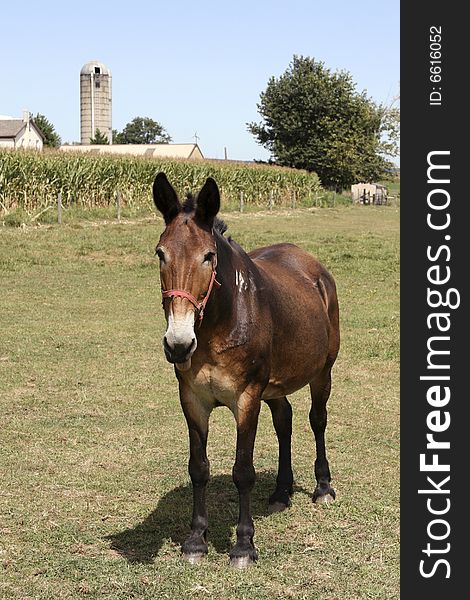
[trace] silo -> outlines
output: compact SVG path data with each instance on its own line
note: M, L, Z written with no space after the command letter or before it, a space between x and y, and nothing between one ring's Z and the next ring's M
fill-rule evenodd
M112 87L111 82L112 78L110 70L102 63L98 61L90 61L83 66L80 73L80 122L81 144L86 145L90 144L90 139L95 136L97 128L107 137L111 145L112 141Z

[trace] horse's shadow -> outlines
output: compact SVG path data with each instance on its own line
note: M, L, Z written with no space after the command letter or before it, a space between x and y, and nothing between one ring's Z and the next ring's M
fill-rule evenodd
M163 545L168 540L181 545L190 532L192 501L192 492L191 483L177 487L166 494L159 501L156 508L140 523L133 528L114 533L105 538L111 542L111 548L129 561L135 563L152 563ZM207 506L209 522L208 539L218 553L227 553L230 547L233 528L236 524L238 516L238 495L231 476L227 475L220 475L211 478L207 488ZM274 489L276 482L276 473L269 471L257 473L257 480L252 495L252 513L254 518L264 517L268 515L268 498ZM296 486L294 490L309 493L302 488Z

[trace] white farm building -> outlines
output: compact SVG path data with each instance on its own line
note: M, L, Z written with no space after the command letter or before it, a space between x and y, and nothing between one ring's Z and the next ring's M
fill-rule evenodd
M0 149L29 149L42 150L44 141L43 134L33 121L29 112L24 110L22 119L0 115Z

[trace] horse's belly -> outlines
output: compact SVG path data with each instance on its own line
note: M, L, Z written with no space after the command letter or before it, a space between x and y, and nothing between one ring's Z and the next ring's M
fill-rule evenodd
M268 384L265 389L262 396L263 399L276 398L281 398L284 396L288 396L299 390L314 380L323 369L327 357L326 353L316 354L312 348L309 352L307 348L298 348L294 356L290 356L287 352L280 357L274 356L272 361Z
M271 378L262 395L262 399L272 399L279 398L290 395L305 386L313 379L314 375L310 373L296 378L287 378L283 380L275 378Z

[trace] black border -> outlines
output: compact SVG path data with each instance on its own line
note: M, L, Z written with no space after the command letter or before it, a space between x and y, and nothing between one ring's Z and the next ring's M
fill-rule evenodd
M401 267L401 598L442 599L444 593L456 592L456 597L466 597L467 558L470 554L465 545L469 530L466 512L466 492L468 447L465 442L470 436L468 415L469 395L464 386L464 372L468 370L466 341L470 330L465 318L470 272L470 254L466 242L470 237L466 216L470 192L465 190L465 183L470 180L470 151L466 150L468 136L466 56L470 30L463 13L465 3L430 1L423 3L401 3ZM432 577L424 578L419 573L420 560L425 559L427 572L432 562L422 551L428 542L427 527L432 518L426 507L427 496L417 492L426 487L426 473L420 472L419 457L426 449L426 417L431 409L425 397L429 382L420 381L420 376L426 374L427 358L427 340L431 334L426 323L426 317L432 311L427 304L427 270L431 264L426 255L428 244L435 248L444 242L444 233L452 236L448 243L451 253L449 261L440 263L451 267L450 286L460 290L460 307L449 311L451 320L449 350L451 399L447 408L451 417L450 427L440 438L450 440L450 450L441 451L442 462L445 455L450 463L449 482L451 507L445 516L451 528L449 538L439 544L450 542L449 553L432 556L449 560L450 577L446 579L447 567L441 563ZM449 208L452 223L445 232L434 231L427 226L426 220L429 209L426 201L431 185L427 182L428 152L450 150L450 184L445 186L451 197ZM440 26L442 30L442 83L430 82L430 26ZM430 106L428 97L433 87L442 88L442 106ZM444 473L436 473L436 481L442 480Z

